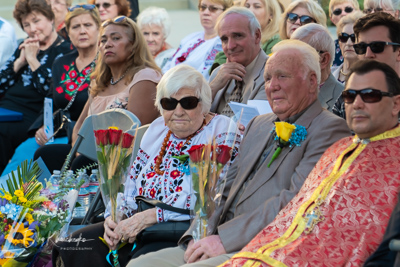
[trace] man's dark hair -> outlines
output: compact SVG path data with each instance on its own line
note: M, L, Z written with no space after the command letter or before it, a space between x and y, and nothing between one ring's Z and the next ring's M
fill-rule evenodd
M362 17L356 21L353 27L357 40L358 40L360 33L368 30L374 27L379 26L383 26L388 28L389 34L389 38L391 42L400 43L400 21L389 14L384 12L375 12ZM398 46L393 46L393 51L397 50Z
M383 72L385 76L388 92L392 93L395 95L400 95L400 79L397 73L388 65L384 63L373 60L367 59L365 60L361 60L357 62L351 67L350 72L346 81L348 80L353 73L360 75L363 75L376 70Z

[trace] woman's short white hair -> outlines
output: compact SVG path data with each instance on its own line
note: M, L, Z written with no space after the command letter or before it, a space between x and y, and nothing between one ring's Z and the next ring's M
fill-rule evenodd
M244 16L248 18L249 24L249 28L252 35L253 37L255 34L258 28L261 32L261 28L260 24L255 16L253 12L246 8L242 7L233 6L222 13L218 18L215 27L214 27L218 34L219 34L220 25L223 19L230 14L239 14Z
M156 25L161 27L163 31L164 38L165 40L168 36L170 32L171 26L171 21L169 16L165 8L163 8L151 6L147 8L141 12L140 13L137 18L137 22L139 29L141 29L146 26Z
M202 74L192 67L184 64L180 64L167 71L163 76L157 86L157 91L155 103L156 108L163 114L163 110L159 101L163 98L169 98L183 88L187 89L191 89L194 91L194 95L200 99L202 107L202 114L206 114L210 111L212 99L211 89L207 81Z
M308 67L308 72L304 71L305 77L311 71L316 73L317 79L318 84L320 84L321 78L321 73L319 61L320 60L319 55L315 49L306 43L298 40L288 39L290 40L283 40L275 45L272 49L273 54L283 50L292 49L297 50L301 56L300 62L302 62L304 67Z
M335 48L334 41L331 37L329 32L325 26L324 28L321 24L311 23L300 27L291 35L291 39L296 39L304 42L308 44L312 47L319 52L323 51L324 52L329 52L330 56L330 63L331 65L335 57Z
M400 9L400 0L364 0L364 9L371 8L382 8L385 10L393 10L395 11Z

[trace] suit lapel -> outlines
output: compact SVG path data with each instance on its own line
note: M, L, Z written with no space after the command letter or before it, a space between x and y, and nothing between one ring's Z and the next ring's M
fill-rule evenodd
M253 78L246 81L245 88L245 94L243 98L243 102L247 104L247 100L252 99L256 96L258 92L254 89L259 87L258 83L263 82L264 82L263 77L259 77L263 75L265 64L268 58L264 51L261 50L250 75L250 76L247 77L253 77Z
M239 204L248 198L257 190L264 184L272 178L278 179L281 177L274 177L275 174L280 166L284 163L285 159L290 152L294 149L296 149L295 145L293 148L285 147L281 152L279 156L275 159L273 164L268 169L267 166L275 150L275 146L264 162L247 187L237 204ZM322 112L322 107L317 99L308 109L303 115L298 118L295 124L304 126L307 130L315 117ZM264 177L261 179L255 177L261 175Z

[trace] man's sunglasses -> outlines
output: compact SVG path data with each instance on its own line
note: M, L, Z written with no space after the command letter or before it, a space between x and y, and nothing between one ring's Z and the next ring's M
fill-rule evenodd
M332 13L332 14L337 16L341 15L343 10L339 8L335 9ZM345 13L349 13L353 12L354 9L353 8L348 6L349 7L345 7L344 10Z
M218 11L218 10L222 10L223 11L224 9L209 5L210 6L204 5L199 5L198 8L201 12L203 12L207 9L212 13L214 13Z
M353 45L356 54L361 55L366 53L367 49L367 47L371 47L370 48L373 53L380 53L384 51L386 45L400 46L400 44L399 43L387 42L380 41L376 41L368 44L363 42L356 44Z
M369 14L373 12L382 12L383 10L383 8L367 8L369 9L365 9L362 11L366 14Z
M87 10L93 10L96 6L92 4L83 4L81 5L76 5L68 8L69 11L71 12L78 8L81 8Z
M353 43L355 43L355 35L354 33L349 35L349 34L342 32L338 37L339 41L343 43L347 43L348 39L350 38Z
M302 26L306 24L312 23L312 22L316 23L316 21L315 19L311 17L306 15L300 16L298 14L292 13L288 13L287 16L287 20L293 24L295 24L298 19L300 19L300 25Z
M113 4L106 2L101 3L103 4L95 4L95 6L99 9L101 5L104 9L107 9L111 7L112 5L116 5L114 4Z
M178 103L180 104L183 109L187 110L191 110L196 108L201 100L198 98L194 96L188 96L190 97L185 97L178 100L174 98L162 98L160 101L160 103L163 109L166 110L170 111L175 109L176 108Z
M364 103L375 103L381 101L383 96L393 97L393 93L386 92L382 92L382 91L376 89L366 88L367 89L357 90L349 89L342 92L342 97L345 103L350 104L354 102L357 95L359 94Z
M126 16L119 16L113 19L109 19L103 22L102 25L103 28L107 26L112 22L117 23L126 22L127 18Z

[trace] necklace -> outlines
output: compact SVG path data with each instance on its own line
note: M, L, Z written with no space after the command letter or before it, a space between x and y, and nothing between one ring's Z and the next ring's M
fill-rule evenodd
M157 155L156 163L154 168L156 173L159 175L163 175L164 173L164 171L160 170L160 166L162 162L163 157L166 151L167 145L172 132L173 131L169 130L164 140L162 145L158 157ZM196 132L192 134L187 137L185 142L182 147L184 147L192 138L197 132L196 130Z
M341 68L340 71L341 74L345 76L346 76L350 73L345 73L343 72L343 68Z
M113 81L113 77L111 77L110 82L111 85L115 85L116 84L124 78L128 70L128 68L121 77L115 81Z

